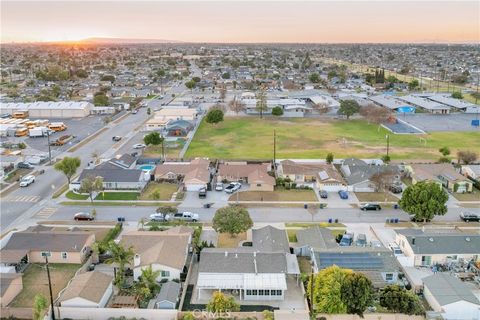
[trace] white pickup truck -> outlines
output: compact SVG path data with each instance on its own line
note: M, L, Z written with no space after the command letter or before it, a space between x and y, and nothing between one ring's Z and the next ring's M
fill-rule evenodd
M175 220L179 220L191 222L197 222L199 218L199 215L195 213L189 212L180 212L175 214L174 214L172 218Z

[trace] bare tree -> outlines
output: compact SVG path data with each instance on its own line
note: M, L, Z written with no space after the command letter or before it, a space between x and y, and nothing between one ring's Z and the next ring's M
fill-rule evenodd
M238 116L238 113L245 111L246 107L246 105L241 101L235 98L229 102L228 105L231 111L235 112Z
M312 108L315 110L316 110L321 114L327 113L330 109L329 105L326 103L315 103L317 104L313 104Z
M477 160L478 156L476 152L465 150L467 151L458 151L457 154L458 163L462 162L465 164L469 164L474 162Z
M391 115L391 111L388 109L381 107L376 106L372 104L368 104L370 105L365 106L360 109L360 114L367 119L368 122L371 123L380 124L386 121Z
M386 188L392 184L395 174L393 171L389 170L384 170L386 171L381 171L373 174L370 179L370 181L373 185L375 189L375 191L380 192L385 192Z
M221 101L224 101L226 96L227 90L225 86L226 85L222 85L222 87L220 89L220 95L219 97Z

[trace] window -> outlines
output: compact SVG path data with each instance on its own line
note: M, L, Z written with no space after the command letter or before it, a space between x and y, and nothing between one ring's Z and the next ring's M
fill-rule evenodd
M257 290L252 290L252 295L257 295Z
M255 186L260 187L262 186L262 184L258 184Z
M50 257L51 256L51 252L43 251L45 252L41 252L41 257Z
M270 290L265 290L265 294L266 296L270 295ZM272 289L272 291L273 291L273 290Z
M423 266L427 266L431 265L431 256L422 256L422 260L421 261Z
M246 295L252 295L252 290L248 289L246 291Z
M68 256L67 252L63 252L61 253L62 259L66 260L68 257Z
M163 271L162 269L161 273L161 277L169 277L170 276L170 272L168 271Z
M278 296L281 296L282 294L282 290L276 290Z
M264 290L259 290L259 295L262 296L264 295Z
M385 275L386 281L392 281L393 279L393 275L392 273L388 273Z

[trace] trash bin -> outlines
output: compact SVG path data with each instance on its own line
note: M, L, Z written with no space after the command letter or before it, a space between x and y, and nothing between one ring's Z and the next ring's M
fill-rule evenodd
M125 222L125 217L118 217L117 220L119 222Z
M393 207L394 209L398 209L399 207L399 205L398 204L394 204Z
M333 220L332 218L329 218L328 221L329 224L331 224Z
M395 223L399 223L399 219L397 218L395 218L394 221Z
M390 221L390 219L388 218L386 218L386 223L389 223Z
M308 204L304 204L304 209L308 209Z
M339 220L337 219L335 219L335 223L338 223Z

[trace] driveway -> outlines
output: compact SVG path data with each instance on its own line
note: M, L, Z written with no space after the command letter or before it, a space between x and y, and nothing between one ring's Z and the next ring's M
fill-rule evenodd
M228 199L230 195L223 191L218 191L212 190L214 191L207 191L207 197L203 199L199 199L198 192L190 191L185 192L185 197L179 208L185 207L192 208L192 207L197 208L202 208L204 204L209 203L213 203L212 208L220 208L228 205Z
M341 199L338 193L336 192L328 192L328 198L326 199L321 199L322 202L327 201L327 207L330 208L351 208L352 203L353 204L358 205L358 200L354 192L348 192L349 197L347 198L349 199Z

